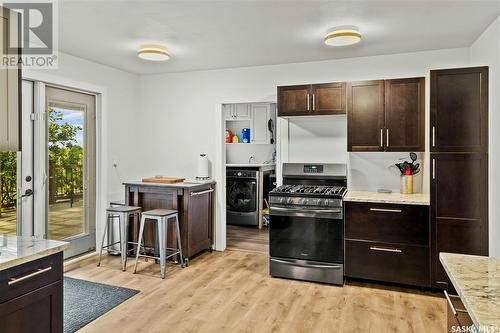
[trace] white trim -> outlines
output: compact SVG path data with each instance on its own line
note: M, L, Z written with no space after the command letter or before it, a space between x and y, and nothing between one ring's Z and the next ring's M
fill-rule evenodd
M46 128L44 125L46 119L45 104L45 86L44 82L34 81L34 112L37 116L37 119L34 123L34 144L33 148L34 152L34 165L46 165L46 157L41 153L45 148L40 145L45 145L46 139ZM45 170L41 168L34 168L33 178L34 198L34 221L46 221L47 217L46 200L41 200L40 195L45 196L48 177ZM35 222L33 228L33 235L39 237L45 237L45 233L46 227L40 224Z
M96 95L96 198L96 249L99 248L98 241L101 237L101 221L104 221L105 213L103 209L107 204L107 171L106 167L107 145L106 137L104 130L107 124L107 87L96 85L86 82L74 80L52 75L41 71L32 71L26 70L22 73L23 79L30 80L35 82L35 95L35 112L45 109L45 84L77 91L90 93ZM43 209L43 216L40 207L36 209L36 197L35 200L35 220L40 218L46 220L46 208ZM43 193L45 184L40 184L40 180L44 176L40 174L40 170L35 170L40 188L38 193ZM38 126L38 134L40 134L40 124L35 127L35 142L46 142L45 140L40 141L40 137L36 135ZM44 232L38 231L35 223L34 230L34 235L43 236ZM44 123L39 120L39 124Z
M216 184L215 221L215 250L220 251L224 251L226 248L226 171L226 160L224 134L225 132L223 110L223 104L221 103L215 105L215 144L215 151L214 172Z

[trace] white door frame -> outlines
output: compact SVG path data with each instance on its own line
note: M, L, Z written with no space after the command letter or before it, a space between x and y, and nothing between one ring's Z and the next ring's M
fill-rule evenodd
M107 171L106 167L107 157L107 142L103 130L106 126L107 122L107 88L102 86L96 85L86 82L74 80L52 75L45 72L27 70L23 72L23 79L30 80L35 82L35 113L38 113L39 120L35 126L35 144L46 144L46 130L43 125L46 120L45 99L45 84L70 90L92 94L96 96L96 196L96 249L99 248L97 240L102 238L101 221L104 221L105 214L104 210L107 205L107 184L105 180L107 179ZM40 207L37 203L37 195L41 194L45 195L47 180L48 176L39 170L35 170L34 178L35 192L34 219L46 220L46 207ZM45 228L41 228L42 223L38 223L38 227L36 223L33 232L35 236L45 237L46 232ZM35 147L35 163L44 162L45 156L39 156L36 152L38 147Z
M215 161L213 162L214 168L214 178L217 187L216 196L215 227L215 250L223 252L226 248L226 160L225 131L225 118L223 105L228 104L251 103L261 103L258 101L254 102L242 101L218 103L215 106ZM278 185L281 185L281 163L279 163L282 153L283 147L280 147L281 140L279 138L283 129L282 126L287 125L289 121L276 117L276 129L275 142L277 153L276 168ZM277 103L266 101L260 101L264 103ZM288 152L288 145L284 148ZM286 131L289 129L286 126Z

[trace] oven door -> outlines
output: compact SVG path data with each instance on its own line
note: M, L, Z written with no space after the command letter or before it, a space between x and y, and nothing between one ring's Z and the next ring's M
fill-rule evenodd
M313 261L331 263L343 263L343 222L341 208L339 213L334 210L325 210L321 213L312 211L308 212L304 210L299 211L285 208L271 207L270 216L270 256L278 258L289 258L307 261Z

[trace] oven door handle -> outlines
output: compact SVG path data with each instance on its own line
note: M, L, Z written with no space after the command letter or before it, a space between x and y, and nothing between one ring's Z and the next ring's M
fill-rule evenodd
M285 212L296 213L301 212L320 213L342 213L342 209L307 209L309 208L301 209L297 209L281 207L271 207L272 208L270 210L272 214L272 211Z
M271 258L270 260L277 263L295 266L307 268L315 268L334 269L340 269L343 267L340 265L324 265L312 264L304 265L294 262L293 262L282 260Z

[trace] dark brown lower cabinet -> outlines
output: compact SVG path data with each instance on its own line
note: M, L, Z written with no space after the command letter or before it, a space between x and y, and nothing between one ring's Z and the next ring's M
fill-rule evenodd
M50 256L17 266L0 272L0 332L5 333L58 333L63 331L63 311L62 252Z
M345 273L347 277L425 287L430 286L430 271L429 260L430 256L429 227L429 206L370 203L345 202Z
M482 153L431 153L432 170L431 181L431 224L432 240L431 281L433 287L446 289L448 284L447 276L439 260L439 252L445 252L478 255L488 255L488 212L487 155Z
M215 184L205 184L197 186L162 185L145 183L139 184L133 184L125 184L126 192L126 203L130 205L141 207L143 211L154 209L174 209L179 211L180 232L183 250L183 254L186 258L190 258L203 251L211 249L213 244L214 208L214 196ZM152 253L156 245L156 231L154 223L146 223L144 231L144 242L147 249ZM129 241L136 243L139 231L139 220L136 218L131 218L131 222L129 226ZM169 223L167 234L167 242L168 247L176 247L176 235L174 227L174 223Z

